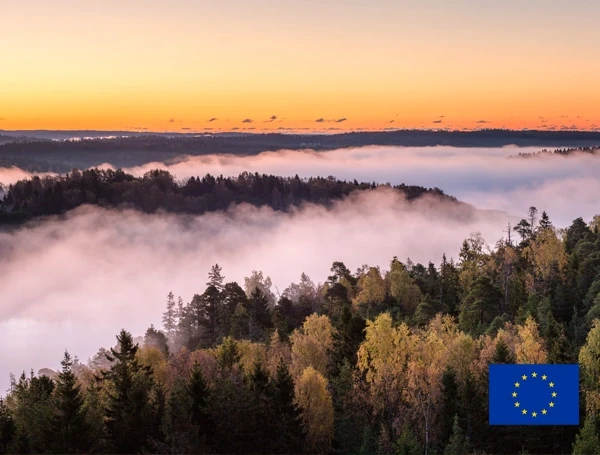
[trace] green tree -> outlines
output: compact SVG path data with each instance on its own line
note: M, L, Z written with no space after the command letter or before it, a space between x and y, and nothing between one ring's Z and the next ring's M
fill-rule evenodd
M173 293L169 292L167 299L166 306L165 310L163 314L162 321L164 330L169 341L173 342L176 331L177 325L176 311L177 313L176 305Z
M13 440L15 436L16 430L15 423L11 412L6 405L4 400L0 397L0 453L9 453L9 449L12 445Z
M109 361L114 362L110 369L101 373L103 379L107 384L108 396L104 412L109 445L112 452L125 454L138 452L147 447L155 416L153 408L152 392L154 384L150 368L141 365L136 356L138 345L134 343L131 334L122 329L117 337L118 345L116 349L112 348L106 356Z
M274 453L302 453L305 442L305 433L302 424L302 419L301 410L294 401L294 382L285 363L281 360L278 366L273 385L273 402L276 426L274 436L275 440L273 446Z
M576 436L575 442L573 443L572 452L573 455L583 455L596 454L600 453L600 441L596 432L596 423L593 415L589 415L586 419L583 427L580 432Z
M447 441L450 437L452 433L454 418L458 411L458 394L459 390L455 371L451 366L447 366L442 376L442 408L440 418L440 426L441 432L440 439L443 441Z
M460 428L458 416L455 416L454 419L452 435L447 446L445 447L444 455L469 455L471 452L471 445L468 437L465 436L461 428Z
M51 423L53 438L52 450L57 453L83 453L89 451L90 445L90 428L88 423L84 401L78 381L72 371L73 360L66 350L61 364L63 370L58 374L54 396L54 414Z
M496 344L493 355L491 363L498 364L513 364L517 362L514 355L501 337Z

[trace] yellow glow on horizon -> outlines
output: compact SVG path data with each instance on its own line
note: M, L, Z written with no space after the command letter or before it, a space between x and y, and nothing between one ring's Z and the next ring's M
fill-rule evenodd
M480 11L481 16L466 24L452 22L467 19L472 9L449 11L454 20L406 0L382 1L380 11L365 0L353 0L343 5L310 3L312 11L286 0L275 5L265 0L253 0L250 4L236 0L224 0L224 5L178 0L171 5L154 0L109 0L95 5L67 0L52 2L26 0L4 8L0 52L0 129L92 129L172 131L202 131L206 128L273 130L280 128L322 130L337 128L341 130L399 128L447 128L451 129L498 128L559 129L569 127L588 130L600 127L600 61L590 57L600 41L599 28L583 24L595 16L582 10L578 29L551 29L568 10L547 3L548 12L519 7L514 29L489 28L499 14L512 14L508 5L505 11ZM526 22L527 14L541 23ZM451 6L440 2L440 11ZM219 118L218 122L206 123L209 118ZM266 122L273 114L279 120ZM241 122L250 117L252 124Z

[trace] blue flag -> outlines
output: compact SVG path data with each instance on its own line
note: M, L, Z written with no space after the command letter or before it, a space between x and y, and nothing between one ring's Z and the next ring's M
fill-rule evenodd
M489 369L489 425L579 425L579 364L490 364Z

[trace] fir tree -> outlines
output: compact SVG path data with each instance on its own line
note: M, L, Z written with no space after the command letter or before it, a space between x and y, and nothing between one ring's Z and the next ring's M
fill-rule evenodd
M304 446L304 442L305 436L302 424L301 411L295 403L294 398L294 385L293 380L285 363L281 360L278 366L273 386L273 403L276 427L274 433L276 440L273 445L273 453L301 453Z
M596 432L596 427L595 418L590 414L585 420L584 426L576 437L574 444L573 442L572 453L574 455L583 455L596 454L600 453L600 441Z
M177 310L175 301L173 293L169 292L167 299L166 308L162 318L163 328L168 339L171 343L174 339L177 326Z
M210 390L204 378L200 365L196 362L193 367L191 376L189 382L189 393L191 397L191 422L198 430L198 438L201 443L209 447L212 445L212 437L214 430L214 423L210 415L208 408L208 402L210 395Z
M13 417L10 411L1 397L0 400L0 453L9 453L14 438L16 433L16 428Z
M471 452L471 445L468 437L465 436L459 424L458 416L455 414L454 420L452 434L448 444L445 449L444 455L469 455Z
M114 362L110 370L101 373L104 381L110 382L107 404L104 411L108 440L111 451L115 453L136 453L147 447L153 420L151 393L153 386L152 372L150 368L142 366L136 358L138 348L129 332L122 330L117 337L118 345L117 349L112 348L106 356L109 361Z
M454 370L451 366L447 366L442 376L442 409L440 419L441 417L441 440L446 441L450 438L452 431L454 418L458 411L458 394L459 390L456 378L456 374Z
M222 268L217 264L212 266L210 271L208 275L209 279L207 283L206 282L207 287L214 287L221 292L223 289L224 276L222 274Z
M72 371L73 360L66 350L61 364L62 369L57 378L54 398L55 402L54 415L51 423L53 438L53 451L57 453L82 453L88 451L90 446L90 428L88 424L84 402L80 387L76 378Z
M512 364L516 363L516 359L515 359L514 355L506 344L503 339L499 339L496 345L492 359L491 363L498 364Z

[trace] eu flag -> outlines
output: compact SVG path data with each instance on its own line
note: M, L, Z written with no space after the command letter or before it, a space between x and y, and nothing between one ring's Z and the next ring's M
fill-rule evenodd
M489 425L579 425L579 366L575 364L490 364L489 368Z

